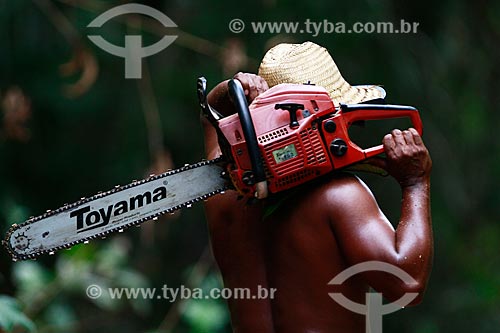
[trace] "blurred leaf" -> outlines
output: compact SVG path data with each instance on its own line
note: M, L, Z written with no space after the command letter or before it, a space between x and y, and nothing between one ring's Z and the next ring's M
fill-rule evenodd
M75 258L71 257L62 256L58 258L56 264L56 268L57 276L61 277L60 282L63 286L69 290L80 290L86 286L91 275L92 266L92 261L88 260L79 260Z
M34 323L21 311L19 303L13 298L4 295L0 295L0 327L8 332L12 332L16 328L22 327L28 332L32 332L36 330Z
M37 262L33 261L24 261L20 262L13 266L13 275L16 282L17 280L18 287L21 294L21 298L29 298L43 290L44 288L53 278L49 271Z
M194 333L219 332L228 321L228 316L224 307L215 300L193 300L188 301L184 315L184 319L190 324L191 328L190 332Z
M119 286L129 288L147 288L149 283L146 277L139 273L129 269L123 269L119 271L116 281L116 285ZM143 297L138 297L136 298L132 298L128 300L135 312L144 315L148 314L151 310L152 306L151 304L151 300Z
M75 325L78 321L78 319L73 311L72 307L68 306L65 302L55 302L49 307L45 313L44 318L46 322L50 325L52 331L59 331L63 332L68 333L72 331L76 331ZM40 325L39 327L41 330L42 328Z
M103 243L97 254L95 255L96 265L96 270L101 273L108 275L109 274L113 275L118 268L122 267L127 264L128 258L129 242L126 238L122 237L118 237L115 235L108 241Z
M19 204L15 202L10 198L7 198L4 202L0 203L2 206L2 213L9 226L15 223L19 223L26 220L29 216L29 209L25 206Z
M111 286L109 283L108 279L104 279L98 276L93 276L89 281L87 287L91 285L95 285L101 288L102 293L99 297L95 298L87 298L93 303L99 307L105 310L112 311L116 311L122 308L125 304L124 299L113 299L110 295L108 291ZM83 292L82 290L82 295L86 295Z
M192 328L190 332L193 333L216 332L220 331L223 327L229 323L229 317L226 308L225 300L219 299L210 299L191 299L187 302L184 317L189 323ZM203 289L203 295L209 295L210 290L223 287L217 275L218 274L210 273L203 281L199 288Z

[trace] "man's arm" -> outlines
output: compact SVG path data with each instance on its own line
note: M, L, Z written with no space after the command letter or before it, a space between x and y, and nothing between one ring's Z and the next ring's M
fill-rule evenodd
M416 284L408 285L399 279L386 273L374 272L363 273L364 278L375 289L391 300L397 299L406 292L419 292L421 298L430 273L433 254L433 243L430 210L430 172L432 163L428 152L416 130L412 129L405 131L395 130L384 138L384 146L387 157L386 169L400 184L402 191L401 216L396 231L379 208L370 190L359 180L350 178L328 192L334 207L329 207L332 211L331 222L344 255L349 265L375 260L391 264L404 270L416 280ZM419 299L412 303L418 303Z

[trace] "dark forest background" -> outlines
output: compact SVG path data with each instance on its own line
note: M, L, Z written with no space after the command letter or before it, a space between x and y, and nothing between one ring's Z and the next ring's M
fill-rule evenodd
M171 168L198 161L203 157L203 143L195 88L197 76L205 75L210 87L241 70L255 72L265 51L281 41L300 43L309 39L329 49L347 81L353 84L383 84L390 103L413 105L420 110L424 125L424 138L433 158L432 211L435 235L435 258L433 272L423 304L384 317L384 332L434 333L439 332L500 332L499 117L500 93L500 1L398 1L394 0L324 1L302 1L260 0L251 2L219 1L143 1L168 15L179 27L166 29L146 16L125 15L110 21L98 30L85 26L105 10L125 2L89 0L0 0L0 229L4 235L10 225L79 198ZM112 300L106 295L94 301L85 296L87 286L95 283L105 287L174 287L182 284L207 289L222 285L210 252L202 205L127 232L34 261L12 263L5 249L0 249L0 331L77 332L174 332L183 333L230 332L228 309L223 300L191 300L172 303L166 300ZM417 34L291 34L251 33L250 21L304 21L308 18L312 21L346 22L420 22ZM141 34L147 46L166 34L179 35L172 45L155 55L142 60L143 78L139 80L124 79L124 61L99 49L85 37L90 33L99 34L114 44L123 45L124 34ZM384 212L395 222L399 215L400 191L393 179L361 174L373 190ZM238 17L248 25L241 34L229 32L228 23Z

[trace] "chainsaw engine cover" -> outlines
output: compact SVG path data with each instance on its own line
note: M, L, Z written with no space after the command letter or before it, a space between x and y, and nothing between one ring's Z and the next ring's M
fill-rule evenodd
M335 107L326 90L322 87L311 85L281 84L268 90L256 98L249 107L256 133L259 147L264 164L269 191L275 193L291 188L332 171L333 167L329 157L328 148L324 145L320 132L320 118L335 114ZM234 114L219 120L219 127L231 147L231 152L234 162L228 169L233 182L237 189L244 194L253 194L253 184L251 174L252 167L249 159L247 147L238 115Z

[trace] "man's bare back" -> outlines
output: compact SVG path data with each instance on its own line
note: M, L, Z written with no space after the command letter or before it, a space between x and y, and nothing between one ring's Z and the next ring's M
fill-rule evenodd
M432 236L429 201L429 178L431 163L429 155L416 130L403 131L395 130L383 139L388 161L385 167L401 185L403 195L401 219L395 231L379 208L369 189L356 177L344 174L331 175L291 191L274 201L262 201L250 206L244 200L238 200L235 190L210 199L205 205L213 251L227 288L249 288L256 294L258 286L277 289L273 299L229 299L229 305L234 333L247 333L365 332L365 317L348 311L331 299L328 292L340 292L356 303L364 303L369 286L380 292L391 301L408 292L417 292L421 295L413 303L419 302L426 285L432 263ZM374 260L383 261L403 269L418 282L410 286L388 274L380 272L365 272L349 279L340 287L329 286L328 282L343 270L355 264ZM267 84L256 75L240 73L235 76L242 84L250 101L267 88ZM228 98L225 83L220 83L209 95L209 103L225 115L234 112ZM205 123L205 139L208 158L214 158L220 154L215 133L210 124Z

